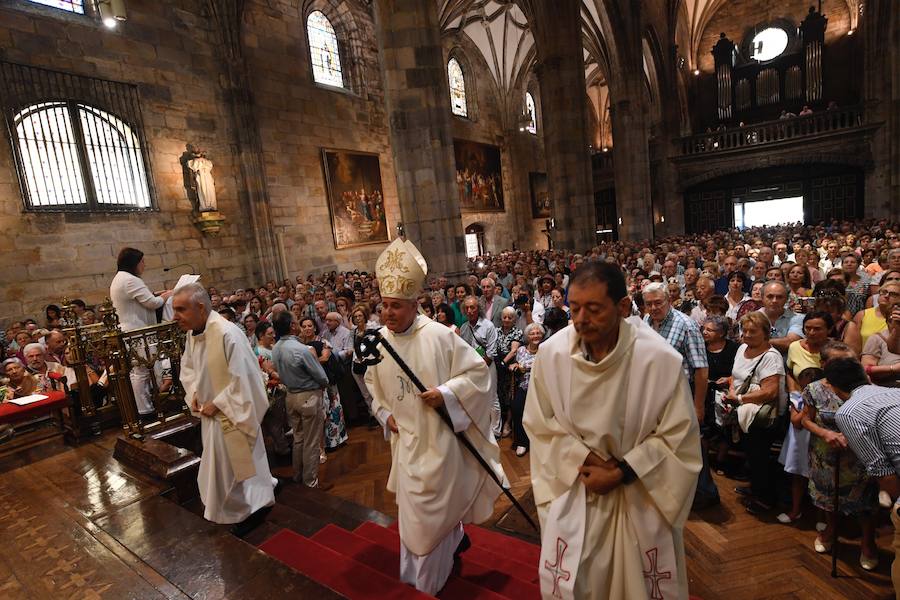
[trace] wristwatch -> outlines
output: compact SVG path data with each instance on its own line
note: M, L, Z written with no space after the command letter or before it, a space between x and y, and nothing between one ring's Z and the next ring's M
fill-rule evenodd
M635 472L627 462L623 460L617 462L618 468L622 471L623 475L622 482L623 485L627 485L633 482L638 478Z

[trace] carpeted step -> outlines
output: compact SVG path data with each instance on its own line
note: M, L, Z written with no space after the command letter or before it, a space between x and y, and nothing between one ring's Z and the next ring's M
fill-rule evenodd
M259 549L317 582L326 586L352 600L428 600L432 597L383 574L377 570L329 548L317 542L285 529L260 545Z
M535 571L540 559L540 546L474 525L468 525L464 527L474 547L482 548L499 557L508 557L530 566ZM389 528L394 531L398 531L399 523L394 523Z
M484 551L473 546L461 556L459 571L454 576L469 582L511 598L540 598L540 593L536 568ZM399 536L397 532L371 523L364 523L353 533L376 544L384 552L389 552L396 557L399 565ZM449 599L453 576L441 596Z
M536 563L531 564L520 561L503 554L498 554L479 546L473 545L469 550L465 552L464 557L478 562L483 565L489 566L496 570L512 575L525 582L539 585L539 577L537 572ZM387 548L399 548L399 534L395 528L386 528L366 522L354 531L359 535L380 543Z

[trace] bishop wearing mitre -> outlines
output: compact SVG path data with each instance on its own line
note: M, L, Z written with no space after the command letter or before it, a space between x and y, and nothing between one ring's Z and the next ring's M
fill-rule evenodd
M400 579L433 596L445 585L457 556L469 546L462 524L483 522L490 517L501 490L463 446L434 409L443 406L449 414L455 431L464 433L502 481L506 481L499 460L499 448L491 434L491 377L482 357L451 330L418 313L417 295L422 288L428 268L424 259L412 242L395 239L376 261L376 273L383 301L380 332L428 390L421 394L391 356L385 354L381 362L368 368L364 379L373 399L372 408L391 442L392 462L387 487L397 498L401 544Z
M268 508L274 504L274 489L277 482L270 474L260 424L269 404L259 370L259 366L245 335L234 325L210 309L210 297L200 283L192 283L181 287L173 295L174 319L187 334L185 349L181 359L180 378L191 413L200 418L203 449L198 477L198 483L206 520L222 524L236 524L232 531L241 536L262 521Z
M597 261L579 266L570 282L568 294L572 323L542 344L533 365L523 422L530 441L532 486L541 524L541 557L538 567L543 598L588 600L625 599L631 600L688 599L688 589L682 537L682 530L690 509L701 464L699 430L688 383L681 367L682 358L660 335L642 323L623 318L632 306L620 267Z

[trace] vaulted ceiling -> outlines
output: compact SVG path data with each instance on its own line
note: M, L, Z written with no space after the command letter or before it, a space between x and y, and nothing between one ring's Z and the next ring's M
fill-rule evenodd
M443 32L461 32L468 36L477 47L485 59L498 90L505 95L510 93L516 86L519 80L532 66L534 55L534 40L524 14L516 4L509 0L437 0L440 12L440 24Z

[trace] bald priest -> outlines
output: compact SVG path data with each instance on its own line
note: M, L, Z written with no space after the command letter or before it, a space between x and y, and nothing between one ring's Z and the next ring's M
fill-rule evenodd
M418 313L417 295L427 274L426 261L411 242L395 239L380 256L375 266L383 301L381 334L395 349L428 390L421 394L391 356L385 355L384 360L366 370L365 382L373 398L372 409L391 439L392 463L387 489L397 495L401 544L400 579L434 596L446 583L456 557L469 546L462 523L482 522L490 517L501 490L462 445L451 430L441 419L434 408L445 407L456 432L463 432L502 481L506 479L499 461L499 449L491 433L491 377L483 359L454 332Z
M206 520L222 524L236 524L232 531L242 536L261 522L274 502L274 489L277 482L270 473L260 426L261 421L268 407L268 403L258 364L246 337L237 327L210 309L210 298L201 284L193 283L179 288L173 296L174 319L187 334L186 346L181 361L180 378L191 413L200 418L203 449L198 477L198 483Z

